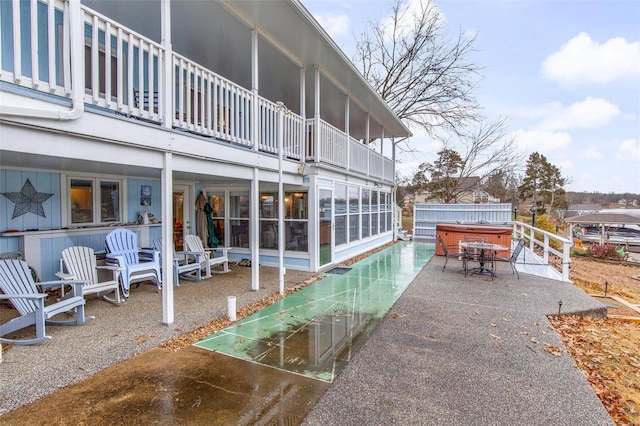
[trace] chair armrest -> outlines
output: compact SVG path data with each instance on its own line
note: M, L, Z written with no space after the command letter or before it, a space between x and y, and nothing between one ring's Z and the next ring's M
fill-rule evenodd
M83 287L91 282L83 280L66 280L64 281L52 281L35 283L39 286L43 288L54 287L58 287L63 284L66 285L72 285L74 288L74 295L82 297L83 295Z
M61 279L62 280L71 280L75 278L75 275L69 273L65 273L61 271L59 271L55 273L55 276Z
M159 262L159 252L154 249L140 248L142 249L138 249L138 252L145 255L150 255L153 262Z
M47 297L47 294L43 293L35 293L33 294L27 294L29 295L21 294L0 294L0 299L13 299L17 298L24 299L43 299Z
M215 252L220 251L222 252L222 257L228 257L228 251L231 249L228 247L219 246L219 247L204 249L208 252L213 254L213 258L214 257L219 254L215 253Z

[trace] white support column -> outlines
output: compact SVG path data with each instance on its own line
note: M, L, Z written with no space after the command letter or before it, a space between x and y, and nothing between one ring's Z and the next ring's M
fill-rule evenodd
M285 107L282 102L278 102L277 111L278 109L278 168L279 166L278 175L278 246L279 268L279 293L284 296L284 278L286 271L284 265L284 252L285 236L284 217L285 211L284 207L285 202L284 198L283 181L283 158L284 136L284 119Z
M392 137L391 144L391 155L393 171L393 182L391 196L392 223L393 241L396 241L398 236L398 231L401 226L401 217L398 223L396 213L397 199L397 189L396 166L396 150L395 137Z
M370 141L370 116L369 112L367 112L366 119L365 141L365 143L369 149ZM370 173L370 156L368 152L367 153L367 166L366 164L367 175L371 174Z
M172 208L173 194L173 162L172 153L165 151L164 158L164 163L161 175L162 205L162 248L164 255L162 258L162 272L163 280L162 291L163 325L170 325L174 323L173 268L173 235L172 220L173 212Z
M171 38L171 9L170 0L162 0L161 5L161 43L164 50L164 59L162 66L161 76L158 85L162 95L158 102L162 102L161 113L164 128L172 128L174 112L174 105L173 101L174 95L172 47ZM149 88L149 101L151 112L153 109L153 88Z
M259 140L260 130L258 126L260 122L259 117L259 107L258 103L259 97L259 56L258 47L259 43L258 32L256 28L253 28L251 38L251 70L252 92L253 97L252 104L252 113L251 117L252 135L253 151L259 151Z
M259 290L259 211L259 169L255 166L251 183L250 196L250 232L249 245L251 253L251 272L252 280L251 284L253 292Z
M318 65L314 65L314 133L313 137L314 143L314 157L316 162L320 162L320 157L321 153L320 146L320 73Z
M384 127L381 127L381 139L380 150L380 154L383 155L384 153L384 137L385 139Z
M308 248L310 255L310 263L311 271L316 272L319 267L319 222L318 199L318 188L317 175L312 173L309 177L308 208Z
M350 153L350 138L349 140L350 134L350 100L349 95L346 95L345 100L345 121L344 130L348 137L346 141L346 145L345 149L346 153L346 160L347 170L351 170Z
M300 162L304 163L309 154L307 151L306 120L306 68L302 67L300 70L300 109L299 114L303 119L301 124L302 128L300 134L303 135L302 143L301 158Z

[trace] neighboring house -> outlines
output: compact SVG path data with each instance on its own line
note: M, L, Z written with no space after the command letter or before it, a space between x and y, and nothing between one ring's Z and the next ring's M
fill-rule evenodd
M196 200L201 193L211 208L210 228L222 245L232 248L228 256L253 260L252 289L259 289L258 263L316 272L394 240L394 139L410 136L409 130L381 99L299 1L87 1L35 0L1 2L0 122L0 252L20 250L43 279L54 279L62 249L72 245L86 245L103 252L105 235L115 226L125 226L137 232L143 245L150 246L154 238L162 236L167 250L172 240L179 250L184 233L203 233L196 225ZM378 153L361 141L382 140ZM174 304L164 302L164 313L171 319ZM164 264L165 274L173 268L169 259Z

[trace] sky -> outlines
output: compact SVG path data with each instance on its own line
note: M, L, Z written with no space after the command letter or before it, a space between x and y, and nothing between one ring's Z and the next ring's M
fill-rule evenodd
M505 116L508 120L508 136L513 135L526 158L533 152L541 153L569 179L566 190L611 193L640 193L640 0L436 0L435 3L445 19L445 38L456 38L461 31L476 36L472 59L482 69L475 94L486 120L494 120ZM349 59L353 57L355 40L371 22L378 22L389 15L392 0L301 0L303 4L325 29ZM399 155L400 175L412 176L420 162L433 161L441 144L414 130L414 136L409 143L416 153Z

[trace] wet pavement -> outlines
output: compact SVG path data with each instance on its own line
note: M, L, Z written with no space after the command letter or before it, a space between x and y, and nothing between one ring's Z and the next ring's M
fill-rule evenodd
M399 243L356 263L344 274L329 274L322 280L305 288L193 346L172 353L156 348L129 359L35 402L17 409L1 417L2 425L25 424L90 424L95 425L134 424L299 424L360 346L432 256L434 249L432 244Z

